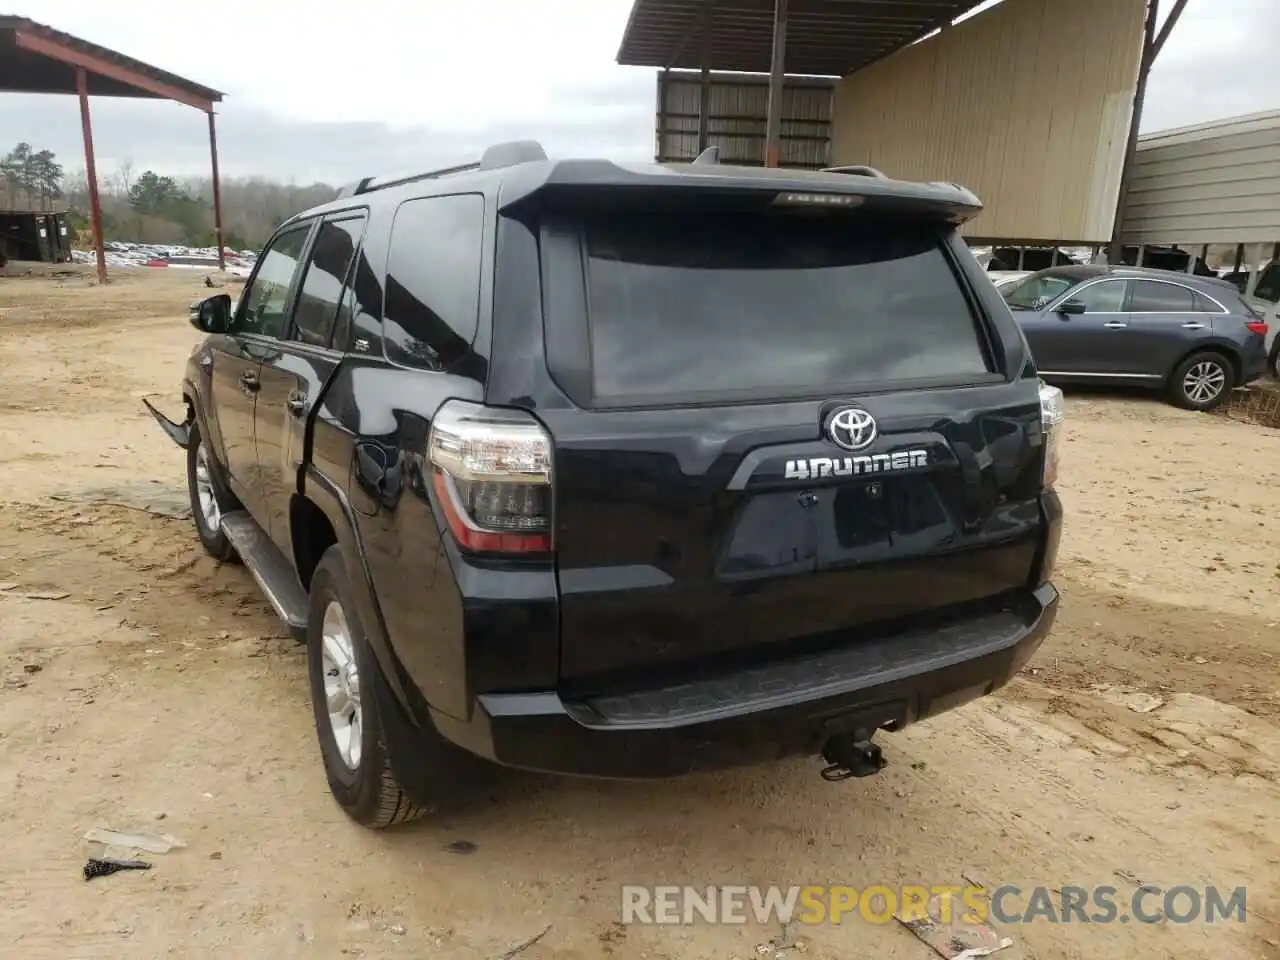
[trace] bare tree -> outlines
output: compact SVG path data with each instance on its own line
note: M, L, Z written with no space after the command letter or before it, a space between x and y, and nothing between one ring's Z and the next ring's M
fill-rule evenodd
M128 197L134 183L135 175L135 165L131 158L126 158L119 163L115 173L108 177L104 186L108 192L117 196Z

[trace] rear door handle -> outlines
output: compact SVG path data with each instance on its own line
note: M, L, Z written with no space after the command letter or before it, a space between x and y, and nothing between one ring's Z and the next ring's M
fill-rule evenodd
M1192 321L1181 324L1183 329L1196 330L1204 329L1206 325L1199 322Z
M1112 321L1108 321L1104 323L1104 327L1111 329L1122 329L1127 327L1127 322L1120 320L1114 320Z
M260 382L258 378L254 373L246 372L241 375L240 380L242 386L246 392L250 393L257 392L260 386Z
M296 393L290 395L286 401L286 406L290 413L296 417L302 418L306 413L307 409L306 397Z

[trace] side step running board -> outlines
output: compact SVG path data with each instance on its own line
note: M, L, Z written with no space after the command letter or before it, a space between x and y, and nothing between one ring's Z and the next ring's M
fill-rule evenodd
M292 566L270 538L245 510L237 510L224 515L221 521L221 527L270 603L296 639L304 641L306 634L309 597L302 587Z

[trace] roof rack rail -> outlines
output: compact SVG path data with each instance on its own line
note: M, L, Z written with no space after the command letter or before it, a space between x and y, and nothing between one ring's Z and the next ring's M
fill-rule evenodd
M479 161L456 165L402 177L384 182L377 182L377 177L367 177L341 188L338 193L338 198L359 195L390 187L472 171L497 169L527 162L547 160L548 156L538 141L526 140L499 143L486 148Z
M715 165L720 163L720 147L717 145L711 145L702 150L692 162L695 165Z
M845 165L823 168L822 172L866 176L879 179L889 179L884 173L873 167L865 165Z

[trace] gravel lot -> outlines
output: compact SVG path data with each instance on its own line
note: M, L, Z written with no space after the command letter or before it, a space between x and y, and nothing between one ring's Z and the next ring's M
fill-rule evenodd
M102 289L84 271L32 274L14 263L0 279L0 834L6 838L0 891L8 949L21 957L306 956L497 958L551 925L519 960L725 960L750 957L779 930L755 926L619 926L622 883L940 884L979 874L988 884L1115 885L1124 896L1139 884L1249 886L1247 924L1025 924L1002 929L1016 943L999 957L1280 958L1280 431L1181 411L1144 397L1071 396L1061 489L1069 513L1058 577L1065 601L1056 631L1023 675L1001 694L884 740L890 765L879 778L827 785L810 759L660 784L577 782L513 775L471 812L376 836L349 823L328 796L312 727L302 651L284 633L243 568L215 566L201 551L184 507L184 460L141 409L140 396L156 393L174 414L182 363L198 336L183 319L186 303L206 291L196 271L121 271ZM805 930L793 957L926 959L935 955L901 926L853 920ZM171 833L187 847L152 858L154 869L83 882L84 832L97 824ZM460 839L475 845L468 855L448 849Z

